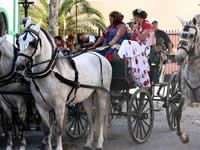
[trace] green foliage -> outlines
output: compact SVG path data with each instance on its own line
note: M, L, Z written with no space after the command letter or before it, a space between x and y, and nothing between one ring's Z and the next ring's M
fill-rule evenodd
M88 0L64 0L60 3L58 15L59 33L62 37L70 33L72 33L76 34L76 32L86 32L90 34L97 34L97 30L100 29L102 32L105 28L105 25L103 15L96 9L91 6L87 1ZM33 19L33 23L37 23L41 18L42 20L42 27L47 30L48 24L48 5L47 0L40 0L41 6L31 6L29 9L29 14ZM21 16L24 17L24 10L22 6L21 9ZM77 31L76 28L76 5L77 7Z

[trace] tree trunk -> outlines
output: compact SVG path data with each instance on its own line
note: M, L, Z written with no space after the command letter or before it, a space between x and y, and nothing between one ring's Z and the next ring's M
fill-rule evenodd
M50 0L48 7L48 16L49 14L48 19L48 32L54 37L58 35L58 14L59 4L60 0Z

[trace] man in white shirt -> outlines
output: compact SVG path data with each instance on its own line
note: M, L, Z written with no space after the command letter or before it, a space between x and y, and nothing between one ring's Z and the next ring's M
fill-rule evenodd
M89 35L88 35L84 33L79 33L78 36L78 40L81 46L81 48L87 48L93 46L98 39L98 37L97 36Z

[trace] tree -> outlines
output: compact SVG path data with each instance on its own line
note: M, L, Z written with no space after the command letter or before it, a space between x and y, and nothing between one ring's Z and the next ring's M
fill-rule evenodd
M57 0L50 0L48 7L48 32L54 37L58 35L58 16L59 2L61 1Z
M98 29L102 31L105 29L105 25L103 15L98 10L94 8L85 0L61 0L63 1L57 0L59 1L58 18L58 30L59 35L64 36L69 33L76 33L75 23L76 21L76 6L77 4L78 16L77 14L78 22L77 26L78 28L78 32L86 32L90 34L98 34L94 31ZM40 0L41 6L31 6L29 10L29 15L33 18L33 22L36 23L42 18L43 19L42 26L43 28L47 29L48 27L48 12L49 12L47 0ZM53 24L52 20L49 21ZM23 11L21 11L21 14L23 14Z

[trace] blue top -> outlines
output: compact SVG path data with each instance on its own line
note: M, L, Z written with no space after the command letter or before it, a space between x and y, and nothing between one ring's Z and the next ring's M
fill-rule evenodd
M118 26L117 24L114 28L113 25L108 26L103 33L104 40L103 45L105 46L109 45L109 44L113 39L116 35L121 25L124 25L122 24L118 24ZM109 50L105 51L98 51L97 49L97 52L104 56L105 56L105 54L109 53L113 54L116 50L117 51L119 50L115 49L110 48ZM125 35L120 39L116 42L116 44L120 44L121 45L123 41L124 40L128 39L128 32L126 31Z
M104 41L103 45L108 45L109 43L110 42L111 42L116 35L118 31L121 26L122 25L124 24L118 24L117 26L113 27L113 25L111 25L105 29L105 31L103 33ZM116 44L120 44L121 45L123 41L124 40L128 39L128 33L126 32L124 36L116 42Z

